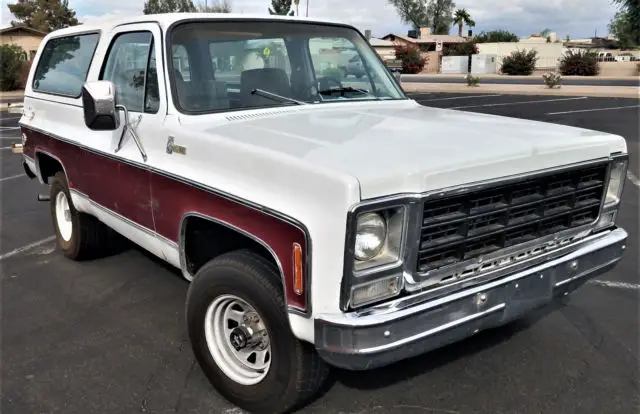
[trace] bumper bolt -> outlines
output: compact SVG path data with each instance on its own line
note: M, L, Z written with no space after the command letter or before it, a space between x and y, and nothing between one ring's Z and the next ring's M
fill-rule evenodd
M578 261L576 260L574 260L570 262L569 266L570 270L572 270L574 271L578 269Z
M478 305L482 305L486 303L488 299L488 295L485 293L479 293L477 296L477 303Z

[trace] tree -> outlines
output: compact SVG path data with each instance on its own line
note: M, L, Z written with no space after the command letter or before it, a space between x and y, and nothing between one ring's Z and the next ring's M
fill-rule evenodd
M424 27L431 27L432 33L437 34L448 34L450 28L453 20L453 10L456 4L451 0L388 0L396 9L403 22L411 24L415 30Z
M546 28L538 34L541 36L546 38L549 37L552 32L552 30L548 28Z
M20 72L27 58L25 51L20 46L8 44L0 45L0 91L8 91L16 89L20 86L19 83Z
M618 6L619 10L610 23L609 28L610 32L616 36L622 44L624 42L627 48L640 45L640 2L637 0L611 0Z
M466 25L469 27L475 27L475 21L471 19L471 17L467 10L463 8L464 9L459 9L455 11L453 23L458 26L458 34L461 38L463 26Z
M632 24L632 18L628 12L617 12L608 26L609 32L617 38L621 49L628 49L632 48L640 43L634 38L634 31L638 31L636 27L635 30Z
M455 4L453 0L430 0L430 1L427 7L427 15L431 21L431 29L433 34L448 34L453 21L453 11L455 7Z
M511 32L504 30L492 30L494 31L484 32L484 31L480 33L473 38L476 43L482 43L505 42L518 42L519 40L518 36Z
M147 0L144 5L143 12L145 14L176 13L174 12L195 12L196 8L191 0Z
M207 1L205 4L201 3L196 7L199 12L208 13L232 13L232 8L230 4L227 0L218 0L215 4L209 5Z
M295 4L296 14L296 16L299 16L299 6L300 0L293 0Z
M284 15L293 16L295 12L294 10L291 10L292 6L292 0L272 0L271 6L268 10L271 15Z
M12 25L24 25L47 33L62 28L78 25L75 11L69 7L68 0L19 0L14 4L8 4L8 8L16 19L11 22Z
M404 23L411 24L415 30L423 27L430 26L430 21L427 16L427 8L425 0L389 0L389 3L395 7L401 19Z

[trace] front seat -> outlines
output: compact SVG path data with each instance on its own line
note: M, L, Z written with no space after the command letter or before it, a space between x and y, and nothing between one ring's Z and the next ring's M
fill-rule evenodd
M262 68L247 70L241 72L240 87L240 98L242 107L270 106L278 103L275 100L251 94L251 90L259 89L286 97L291 97L292 92L290 83L287 75L284 70L277 68Z

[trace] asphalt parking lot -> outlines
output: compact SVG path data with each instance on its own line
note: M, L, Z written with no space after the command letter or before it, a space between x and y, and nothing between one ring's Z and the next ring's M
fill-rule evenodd
M0 123L0 189L2 210L0 243L1 335L1 411L6 414L49 413L242 413L213 392L193 358L182 320L187 284L177 272L135 248L103 260L81 263L67 261L55 250L48 203L36 202L36 192L47 190L24 176L19 157L7 149L20 135L16 125L19 115L3 113ZM627 254L615 270L582 287L561 306L539 312L526 319L503 328L485 332L452 346L379 370L361 373L336 370L325 394L300 412L309 413L363 414L368 413L471 413L478 414L517 413L637 413L640 380L638 236L639 222L639 100L540 96L420 94L412 96L424 105L554 122L624 135L632 158L618 223L630 233Z

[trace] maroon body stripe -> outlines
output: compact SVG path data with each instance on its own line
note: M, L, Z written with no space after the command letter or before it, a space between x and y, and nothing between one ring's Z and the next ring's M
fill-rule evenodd
M306 293L298 296L293 290L293 243L299 243L305 253L307 246L304 231L293 224L241 203L170 177L93 152L33 130L23 127L23 131L28 137L23 153L37 162L36 156L39 151L50 154L59 159L65 170L70 187L86 195L94 202L176 243L180 244L180 230L184 216L190 213L197 213L217 219L242 230L261 240L271 248L282 266L288 305L303 311L307 310Z

